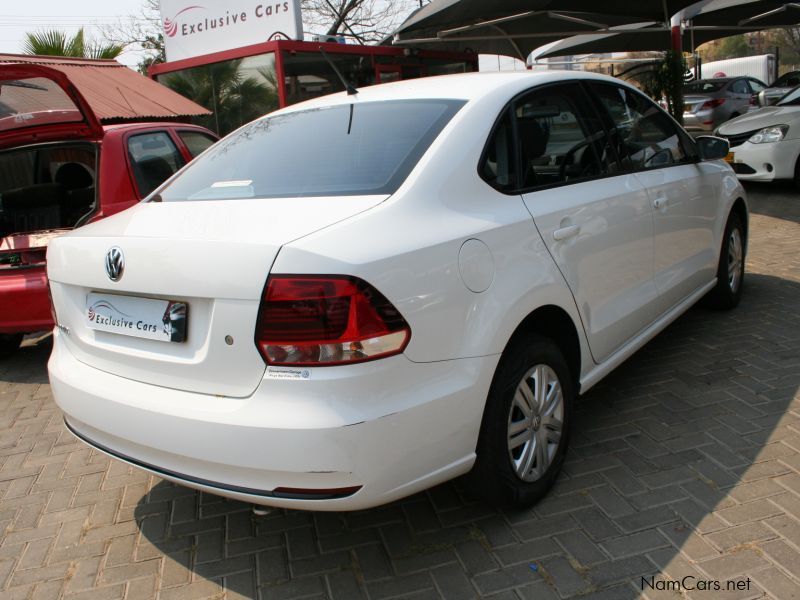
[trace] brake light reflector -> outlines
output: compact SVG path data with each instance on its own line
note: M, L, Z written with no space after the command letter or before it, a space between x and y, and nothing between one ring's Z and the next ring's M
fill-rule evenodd
M703 103L700 109L709 109L718 107L724 104L725 100L724 98L717 98L715 99L711 99Z
M270 275L261 303L255 333L256 344L263 358L270 365L316 366L357 363L402 353L410 338L410 328L394 306L372 286L357 277L333 275Z

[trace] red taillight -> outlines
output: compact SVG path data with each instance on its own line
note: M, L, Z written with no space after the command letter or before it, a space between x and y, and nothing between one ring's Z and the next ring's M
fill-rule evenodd
M717 98L713 99L704 102L700 109L709 109L718 107L724 104L725 100L724 98Z
M269 278L259 311L255 337L256 344L265 361L271 365L328 365L356 363L401 353L407 344L411 333L407 323L391 303L373 287L357 277L340 276L273 275Z

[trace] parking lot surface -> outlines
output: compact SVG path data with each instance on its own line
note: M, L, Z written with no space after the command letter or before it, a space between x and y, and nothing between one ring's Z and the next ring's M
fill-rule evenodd
M738 310L719 313L696 306L577 403L572 444L565 468L552 493L530 511L500 512L467 497L457 481L384 507L353 513L315 513L279 510L256 517L247 505L176 486L112 460L76 441L65 429L47 383L48 336L27 340L20 354L0 364L0 598L158 598L166 600L205 598L461 599L588 598L800 598L800 195L789 186L750 186L751 232L744 297Z

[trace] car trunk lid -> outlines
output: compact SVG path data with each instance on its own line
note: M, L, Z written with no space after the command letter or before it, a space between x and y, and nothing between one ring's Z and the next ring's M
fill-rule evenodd
M19 63L0 64L0 149L26 144L60 140L99 139L102 135L102 127L86 101L64 73L45 66Z
M68 347L79 360L104 371L135 380L171 388L223 396L244 397L254 392L266 368L254 342L257 314L268 273L282 245L380 204L387 196L356 196L336 198L285 198L163 203L145 202L126 211L51 241L47 257L52 294L57 310L57 324ZM130 298L180 302L187 304L186 340L178 343L94 329L89 322L89 300L95 307L99 298L123 315L120 320L135 323L138 315L129 309ZM117 282L110 279L105 264L110 248L120 249L125 266Z

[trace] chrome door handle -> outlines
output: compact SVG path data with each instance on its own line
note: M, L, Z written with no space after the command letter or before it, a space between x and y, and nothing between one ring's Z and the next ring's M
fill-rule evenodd
M653 201L653 205L655 209L660 209L664 207L664 205L665 207L667 202L665 197L661 196L659 197L658 197Z
M557 241L561 241L576 235L580 232L580 225L570 225L565 227L560 228L553 231L553 238Z

